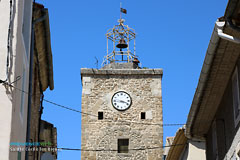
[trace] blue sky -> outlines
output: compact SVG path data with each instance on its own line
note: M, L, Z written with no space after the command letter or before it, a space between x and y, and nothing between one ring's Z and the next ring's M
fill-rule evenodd
M127 8L128 14L124 15L125 23L136 30L137 35L136 42L136 52L143 67L156 68L163 68L163 117L164 123L185 123L197 85L201 69L205 55L213 29L215 21L224 14L227 4L227 0L204 0L200 1L184 0L163 1L155 0L133 0L129 1L123 0L123 8ZM119 10L120 0L91 0L47 1L37 0L49 9L51 38L53 57L55 90L45 92L45 98L60 104L65 105L81 111L81 85L80 68L96 68L96 61L95 56L99 61L99 68L106 51L106 39L105 35L108 29L113 27L119 18ZM81 148L81 115L77 113L54 106L45 102L44 109L43 119L52 123L57 127L58 135L58 147ZM76 160L80 159L80 152L76 151L61 151L58 155L58 160ZM167 136L174 136L175 133L179 126L175 127L164 127L164 141Z

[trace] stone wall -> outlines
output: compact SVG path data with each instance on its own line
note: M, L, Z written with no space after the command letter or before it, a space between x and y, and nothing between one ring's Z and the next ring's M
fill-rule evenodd
M49 151L47 152L50 153L56 160L57 158L57 151L55 150L53 150L53 148L57 148L57 128L52 124L46 121L42 120L41 119L40 133L40 137L39 137L41 141L45 143L46 144L40 147L49 147L47 148L51 150ZM41 156L45 153L47 153L43 151L39 154L41 154Z
M85 69L81 69L82 81L83 88L82 93L82 112L89 113L97 116L82 114L82 143L81 145L83 150L106 150L104 151L82 151L82 159L87 160L93 160L97 159L102 160L113 160L117 159L126 160L158 160L162 159L163 129L161 125L149 125L152 124L162 124L162 96L161 87L162 69L157 69L153 70L149 69L121 69L107 70ZM124 91L130 94L132 101L131 107L125 111L119 111L113 108L111 101L112 95L118 91ZM129 138L129 153L117 153L117 142L119 138ZM98 120L98 111L103 112L104 118L103 120ZM141 120L140 116L141 112L146 112L146 120ZM156 149L136 150L135 149L153 148L155 147L160 147Z

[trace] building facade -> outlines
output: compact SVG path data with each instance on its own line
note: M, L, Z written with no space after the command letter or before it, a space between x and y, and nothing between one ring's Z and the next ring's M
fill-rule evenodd
M186 126L186 136L191 139L200 140L206 140L206 156L207 160L236 160L240 159L240 147L240 135L239 122L240 118L239 113L240 105L239 101L240 97L239 78L239 71L240 67L239 60L240 46L239 48L240 40L240 33L238 28L240 27L240 20L239 16L240 10L240 2L238 1L229 0L224 16L218 19L215 25L205 58L198 84L189 114Z
M114 51L106 59L111 61L110 63L105 65L100 69L81 68L82 88L82 120L81 147L82 149L81 158L85 160L114 160L118 159L125 160L161 160L163 152L162 145L163 145L162 110L162 69L142 69L136 65L138 61L135 57L131 58L130 51L124 51L130 44L128 40L123 38L119 39L115 39L115 33L111 33L106 36L113 34L112 40L119 44L115 47L121 48L119 52ZM124 30L123 20L120 18L118 28L123 29L120 33L128 34L128 30ZM124 61L125 57L126 62L119 62L117 57L111 57L116 55L120 53L120 60Z
M31 108L29 134L29 142L39 142L53 144L48 147L57 147L56 139L57 135L56 129L53 125L40 119L44 108L43 103L44 97L44 93L48 88L53 91L54 87L53 74L52 53L50 39L50 27L49 20L48 9L41 4L35 3L33 7L34 40L34 50L32 78L32 87ZM30 151L28 153L28 160L34 160L39 159L44 152L36 151L32 150L35 148L45 147L47 146L32 146ZM47 136L41 136L41 126L46 126L44 125L48 123L47 128L51 134ZM57 152L54 152L54 157L57 158Z
M0 30L1 30L0 37L0 69L1 67L0 75L0 79L4 81L6 80L10 83L16 81L14 84L16 87L22 90L28 91L29 75L29 60L30 52L31 32L32 10L32 1L25 1L18 0L14 1L0 1L0 16L1 21ZM20 91L5 85L0 84L0 98L1 96L0 105L0 124L1 128L0 139L1 142L0 147L0 159L3 160L12 159L16 159L19 157L24 158L25 152L10 152L10 143L12 138L19 142L26 142L27 118L27 108L28 96L24 93Z
M164 157L165 159L163 160L204 160L206 159L205 148L205 142L201 141L194 140L188 139L185 135L185 127L182 127L181 129L180 127L176 133L175 137L168 137L166 138L168 143L166 143L166 147L164 148L164 152L165 156Z
M47 10L41 4L33 4L33 0L12 0L8 1L0 1L0 16L1 22L0 27L1 31L0 36L0 78L1 82L0 87L0 124L1 128L0 139L0 160L13 159L25 159L25 147L27 147L26 142L39 142L40 124L41 114L40 112L43 92L48 88L53 89L53 77L52 56L50 44L50 34ZM29 153L28 159L37 159L40 154L35 152L36 153ZM33 36L32 24L34 23L35 27L34 31L35 35ZM45 16L39 21L35 21L40 17ZM29 97L30 86L32 92ZM31 65L30 61L32 55L32 65ZM30 71L32 66L32 73ZM33 12L33 6L34 8L34 15ZM27 137L27 131L29 136Z

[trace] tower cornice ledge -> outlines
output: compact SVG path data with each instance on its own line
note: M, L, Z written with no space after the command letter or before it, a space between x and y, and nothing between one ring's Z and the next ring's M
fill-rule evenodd
M163 69L159 68L160 69L97 69L85 68L81 68L81 75L163 75Z

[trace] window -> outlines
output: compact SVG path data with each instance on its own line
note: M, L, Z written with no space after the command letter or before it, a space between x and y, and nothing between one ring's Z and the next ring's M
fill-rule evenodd
M24 0L24 10L23 19L22 28L22 32L24 43L26 53L26 57L28 58L30 50L30 44L31 40L30 42L31 36L31 28L32 12L32 1L30 0Z
M233 103L234 117L235 127L237 126L240 120L240 113L239 115L240 107L239 92L239 86L238 71L237 66L233 74L232 79L232 91Z
M164 155L163 156L163 160L166 160L166 157L168 156Z
M129 141L129 139L118 139L118 153L128 153Z
M145 112L141 112L141 119L146 119L146 113Z
M98 120L102 120L103 118L103 112L98 112Z
M21 160L21 152L19 150L18 153L17 160Z
M218 150L217 135L217 130L215 129L217 129L216 125L216 121L215 119L212 125L212 150L213 158L214 160L218 160Z

